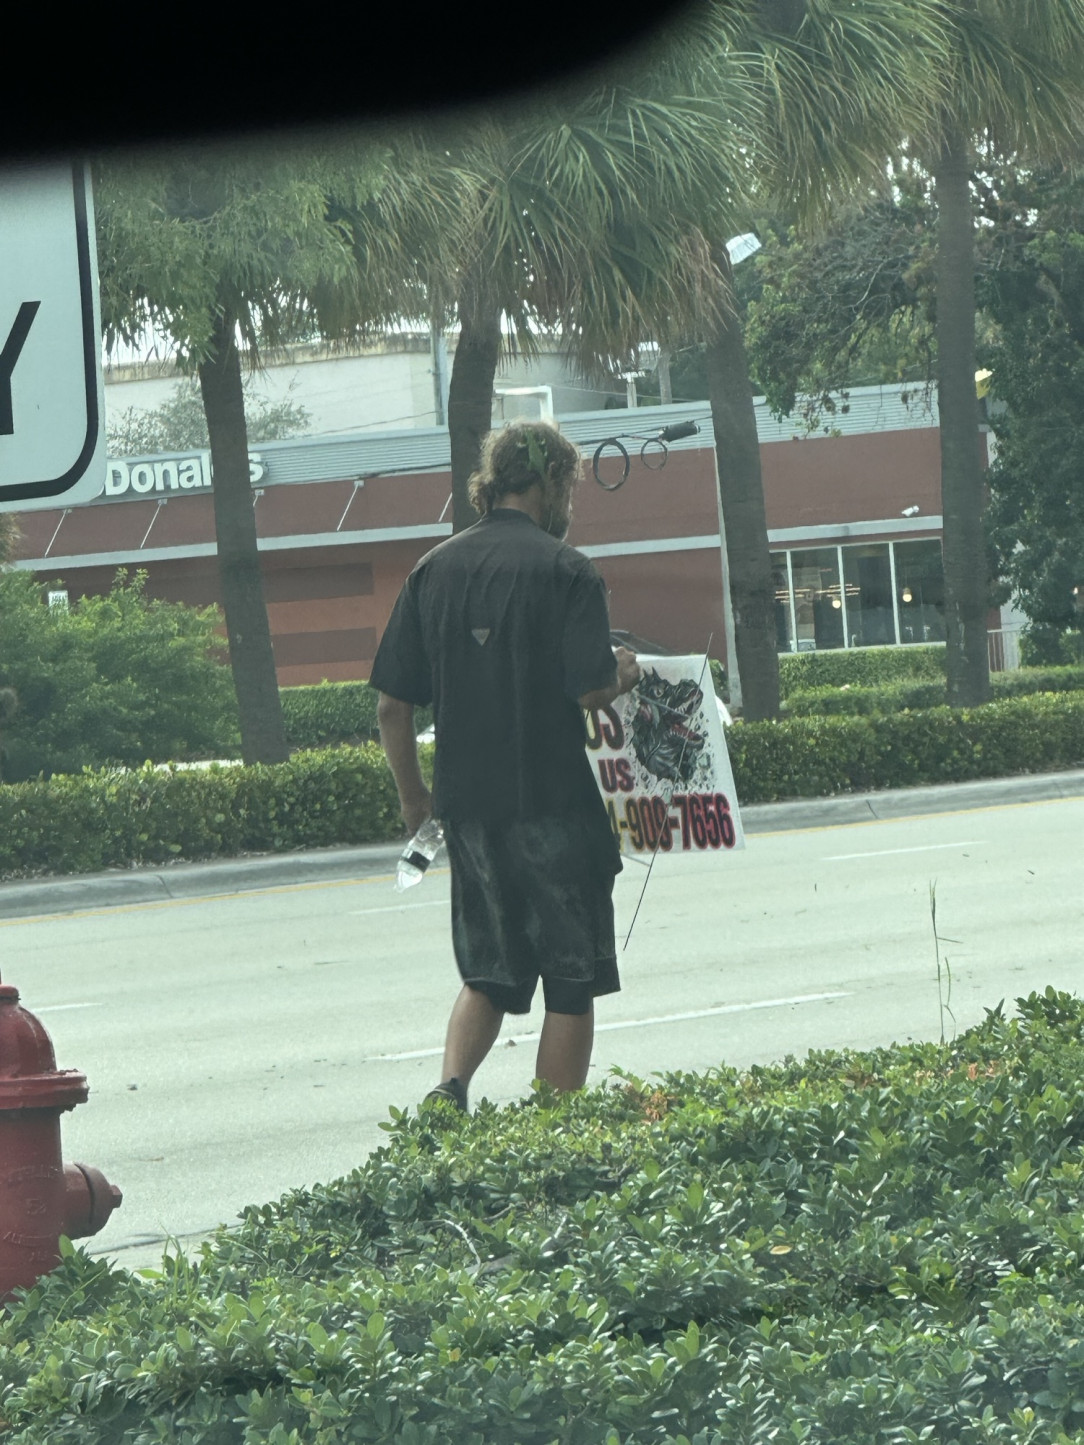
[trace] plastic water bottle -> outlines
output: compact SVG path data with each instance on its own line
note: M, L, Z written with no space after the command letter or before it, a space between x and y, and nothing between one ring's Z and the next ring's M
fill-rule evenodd
M444 838L442 826L437 818L430 817L406 845L399 859L395 884L397 891L403 891L419 883L443 844Z

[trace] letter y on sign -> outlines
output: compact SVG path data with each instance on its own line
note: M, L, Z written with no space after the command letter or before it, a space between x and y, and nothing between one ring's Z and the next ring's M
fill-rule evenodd
M83 165L47 164L0 171L0 511L68 506L93 499L106 485L98 289L89 175Z
M21 353L41 301L23 301L20 306L10 331L0 353L0 435L10 435L14 433L12 398L12 373Z

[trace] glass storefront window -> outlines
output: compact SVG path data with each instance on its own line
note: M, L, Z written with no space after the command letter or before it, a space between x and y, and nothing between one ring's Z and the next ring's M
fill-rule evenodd
M791 555L795 615L797 627L797 651L845 647L842 601L837 548L794 551Z
M774 593L774 610L777 652L792 652L796 650L793 626L787 553L780 552L770 554L770 560Z
M889 543L846 546L842 548L846 597L848 645L854 647L896 644Z
M941 545L937 539L895 543L895 569L901 643L944 642L946 635L944 616L944 584Z
M784 652L829 648L878 646L945 641L944 590L941 544L937 538L903 542L858 543L771 553L777 649Z

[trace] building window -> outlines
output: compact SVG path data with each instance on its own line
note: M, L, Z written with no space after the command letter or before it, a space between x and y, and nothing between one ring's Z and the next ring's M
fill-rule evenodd
M844 571L848 645L852 647L888 645L897 642L895 626L889 543L846 546L841 549Z
M770 555L774 594L774 611L777 651L782 652L794 652L795 622L788 555L785 551Z
M838 547L796 551L791 554L791 567L796 626L796 651L839 648L845 646L844 622Z
M930 539L920 541L867 543L771 553L777 648L782 652L945 641L944 588L940 540Z
M904 643L940 642L946 639L944 611L944 584L941 545L937 539L894 544L900 635L900 641Z

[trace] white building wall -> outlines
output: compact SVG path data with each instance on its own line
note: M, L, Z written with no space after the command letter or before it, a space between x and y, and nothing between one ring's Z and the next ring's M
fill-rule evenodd
M303 356L256 370L247 378L250 395L274 402L289 400L306 408L310 419L305 435L322 436L417 426L432 426L436 422L429 350L400 350L357 355L331 355ZM106 427L128 410L153 411L167 401L181 378L175 371L162 375L158 367L127 367L105 372Z
M392 342L364 354L329 353L325 348L272 363L252 373L247 381L251 395L273 402L289 400L304 407L311 417L305 435L316 437L437 425L432 358L427 339L412 338L399 347ZM586 384L559 352L544 352L532 361L506 358L498 365L495 386L551 385L555 413L559 415L604 408L609 392ZM156 362L105 368L106 428L129 410L153 411L169 399L181 376L166 364ZM449 351L454 357L454 337L449 337Z

